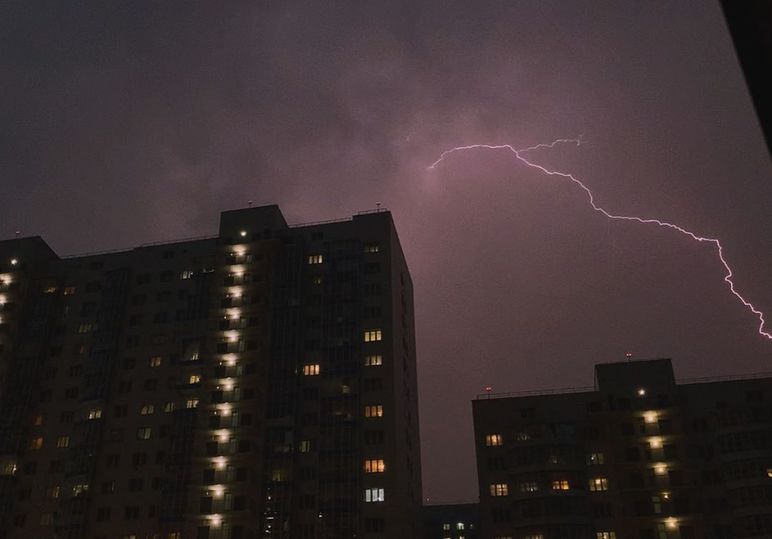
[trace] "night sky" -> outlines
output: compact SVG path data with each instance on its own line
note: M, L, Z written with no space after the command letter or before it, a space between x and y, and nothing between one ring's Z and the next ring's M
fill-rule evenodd
M590 209L583 193L567 182L532 171L501 150L455 153L434 170L426 169L444 150L467 143L509 143L521 147L582 134L585 144L529 154L543 164L576 174L594 191L599 204L614 212L666 219L722 241L740 291L772 317L772 169L718 2L467 2L196 2L32 2L24 0L0 4L0 236L41 235L61 255L216 233L220 210L277 202L291 223L346 217L380 203L392 211L413 276L416 302L424 495L433 502L476 499L470 400L489 383L498 391L592 385L592 364L634 357L672 357L678 378L772 371L772 342L757 335L757 320L729 293L714 249L658 227L608 221Z

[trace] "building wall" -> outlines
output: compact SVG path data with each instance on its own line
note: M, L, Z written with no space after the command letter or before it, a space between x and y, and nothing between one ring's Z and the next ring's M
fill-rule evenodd
M348 221L288 228L277 206L223 212L218 237L61 260L39 238L0 241L0 299L5 299L0 315L0 404L2 421L0 537L143 537L184 538L415 536L421 497L411 284L389 212L359 215Z
M479 507L477 503L467 504L429 505L422 508L424 535L424 539L478 539L479 535Z
M772 533L772 378L766 378L698 383L676 384L669 359L600 365L596 366L596 389L572 393L480 398L473 403L480 494L481 528L484 537L543 538L561 537L594 538L687 538L764 537Z

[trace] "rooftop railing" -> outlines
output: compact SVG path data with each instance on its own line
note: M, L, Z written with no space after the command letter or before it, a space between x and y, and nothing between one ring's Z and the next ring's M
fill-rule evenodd
M593 386L586 386L582 387L576 387L545 389L531 390L511 392L488 392L475 395L475 400L536 396L583 393L592 392L598 389ZM757 373L703 377L682 378L676 380L677 385L701 384L734 381L752 380L769 378L772 379L772 372L759 372Z

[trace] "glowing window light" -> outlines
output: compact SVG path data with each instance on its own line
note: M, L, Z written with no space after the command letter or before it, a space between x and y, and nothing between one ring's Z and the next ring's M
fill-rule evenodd
M227 366L235 366L236 364L236 356L232 354L230 354L224 358Z
M211 492L213 497L216 498L222 498L224 494L224 490L223 487L218 485L213 488Z
M650 447L653 448L661 448L662 446L662 439L658 437L655 437L650 439Z
M659 475L665 475L667 472L667 467L663 464L657 464L654 468L656 474Z
M224 470L226 467L227 462L225 458L221 457L214 459L214 464L216 469L220 470Z
M234 386L233 380L229 378L224 380L223 379L222 386L225 391L229 391L233 390Z
M644 419L646 423L651 424L656 422L658 417L656 412L646 412L644 415Z
M645 388L640 388L637 390L637 394L639 397L643 397L646 396L646 392L647 393Z
M10 261L11 265L17 265L18 263L18 259L14 258L13 257Z
M677 528L677 523L678 523L677 519L673 518L674 517L670 517L665 520L665 524L667 528L672 530Z
M239 233L240 236L242 237L246 237L247 233L247 231L245 230L241 230Z
M209 520L213 528L214 527L218 527L222 524L222 519L221 515L217 514L209 516Z
M218 440L223 443L228 441L229 435L229 431L225 430L222 430L218 435Z

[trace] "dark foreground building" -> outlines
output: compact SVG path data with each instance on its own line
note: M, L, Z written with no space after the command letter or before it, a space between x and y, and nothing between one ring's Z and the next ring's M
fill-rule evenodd
M473 404L479 480L482 537L516 539L715 539L772 537L772 377L757 377L676 384L669 359L596 365L596 387L521 396L480 396Z
M458 504L434 505L424 505L423 510L423 535L425 539L479 539L479 505L475 503Z
M412 284L391 217L387 211L367 212L345 221L289 227L277 206L223 212L218 236L95 255L60 258L38 237L0 241L0 538L179 539L419 537L421 495Z

